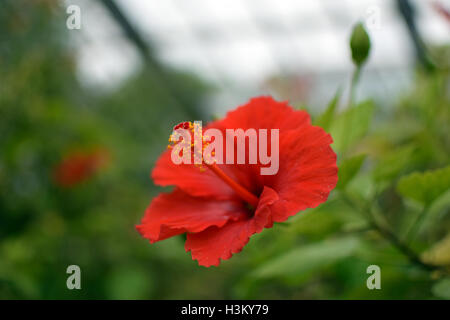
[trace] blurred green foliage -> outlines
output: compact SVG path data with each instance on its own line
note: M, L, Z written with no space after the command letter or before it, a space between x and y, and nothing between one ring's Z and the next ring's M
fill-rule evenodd
M146 68L114 91L100 93L80 85L76 79L74 56L65 25L65 11L56 1L11 1L0 3L0 200L0 299L89 299L212 299L216 298L289 299L372 299L449 298L450 206L449 178L450 148L450 106L448 65L431 74L417 71L414 88L392 105L380 107L376 101L365 101L346 107L341 94L337 94L324 114L316 115L315 122L331 132L338 155L340 183L328 201L316 209L308 210L253 237L242 253L214 268L199 267L184 250L183 237L175 237L150 246L134 229L149 202L162 189L154 187L148 175L157 157L166 146L168 131L174 124L191 118L190 110L195 110L207 90L206 86L193 76L169 70L170 78L188 105L181 105L164 90L157 74ZM111 155L110 163L85 182L70 188L57 187L52 179L52 170L69 150L88 147L105 147ZM72 264L80 265L82 272L82 290L68 290L66 268ZM381 266L382 290L368 290L366 268L373 264ZM448 49L440 48L436 53L436 61L448 61Z

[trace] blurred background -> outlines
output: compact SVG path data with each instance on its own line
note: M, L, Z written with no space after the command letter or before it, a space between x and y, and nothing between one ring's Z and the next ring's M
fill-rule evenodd
M344 1L322 0L234 0L230 1L182 0L69 0L3 0L0 4L0 208L0 299L438 299L450 299L450 215L450 131L450 0L350 0ZM308 110L314 121L333 134L342 183L322 207L306 211L253 237L243 251L217 268L200 268L184 250L184 237L176 237L151 245L134 230L151 199L164 189L154 186L148 174L165 147L172 127L183 120L209 121L259 95L271 95L278 100L289 100L293 107ZM352 30L357 21L364 24L372 41L370 57L354 87L355 105L348 103L354 71L349 43ZM68 290L66 268L73 264L81 267L82 290ZM382 290L369 290L366 285L368 265L381 266ZM363 216L369 211L382 223L381 231ZM69 7L79 9L80 29L75 24Z

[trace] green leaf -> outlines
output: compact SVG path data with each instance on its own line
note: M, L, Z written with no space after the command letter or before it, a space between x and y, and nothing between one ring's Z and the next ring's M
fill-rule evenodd
M435 244L421 255L422 260L427 263L440 266L450 265L450 233L441 240Z
M339 165L337 189L344 189L346 186L353 178L359 171L366 158L366 154L362 154L346 159Z
M317 240L317 241L322 240L327 236L325 235L341 230L344 223L348 222L349 219L353 220L351 213L342 214L342 212L346 210L347 207L343 206L342 202L331 199L320 206L297 215L290 220L291 224L291 230L296 234L300 234L312 241Z
M406 169L413 158L412 156L415 150L415 146L407 145L408 146L399 147L383 156L378 163L375 168L373 174L374 179L378 182L381 181L394 179Z
M257 278L266 278L286 276L305 275L322 269L332 264L353 254L357 248L359 241L352 237L328 240L317 243L309 244L293 250L273 260L268 262L255 270L251 275Z
M141 299L146 297L154 287L148 272L142 268L129 265L125 265L115 269L106 276L106 287L110 299L117 299L121 300L130 299Z
M356 66L360 66L365 63L369 55L371 47L371 43L370 38L364 27L362 23L358 23L354 28L352 34L350 44L352 56L352 59Z
M441 169L420 173L416 172L400 179L397 186L397 190L403 197L412 199L424 204L425 205L429 205L441 195L450 189L450 166Z
M445 299L450 299L450 278L446 278L437 282L432 288L432 293L437 297Z
M340 88L336 93L332 100L330 102L326 110L316 119L315 124L316 125L322 127L326 132L330 128L336 109L342 94L342 90Z
M365 136L368 131L373 116L374 108L373 101L369 100L361 103L354 107L349 108L337 116L331 125L330 132L334 140L333 148L337 151L345 151L356 142L360 139Z

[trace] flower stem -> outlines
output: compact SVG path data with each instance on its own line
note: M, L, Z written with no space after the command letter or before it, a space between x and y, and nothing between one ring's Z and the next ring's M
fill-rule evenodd
M371 228L376 231L407 257L409 261L419 266L428 271L439 270L443 269L442 267L426 263L421 260L417 253L413 251L410 247L400 240L390 229L387 225L383 226L378 222L376 220L372 212L371 208L368 208L368 211L363 210L344 192L342 192L342 197L345 202L357 212L361 214L366 220Z
M349 106L352 107L354 105L356 92L356 88L361 74L361 70L362 70L361 66L357 66L355 70L354 71L351 82L350 91L349 102Z

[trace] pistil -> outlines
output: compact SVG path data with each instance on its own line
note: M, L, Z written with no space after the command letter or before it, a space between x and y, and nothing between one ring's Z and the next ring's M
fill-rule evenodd
M218 177L228 185L244 200L248 203L254 208L256 208L259 200L256 196L238 183L225 174L216 164L212 164L212 165L205 164L208 168L212 170Z

